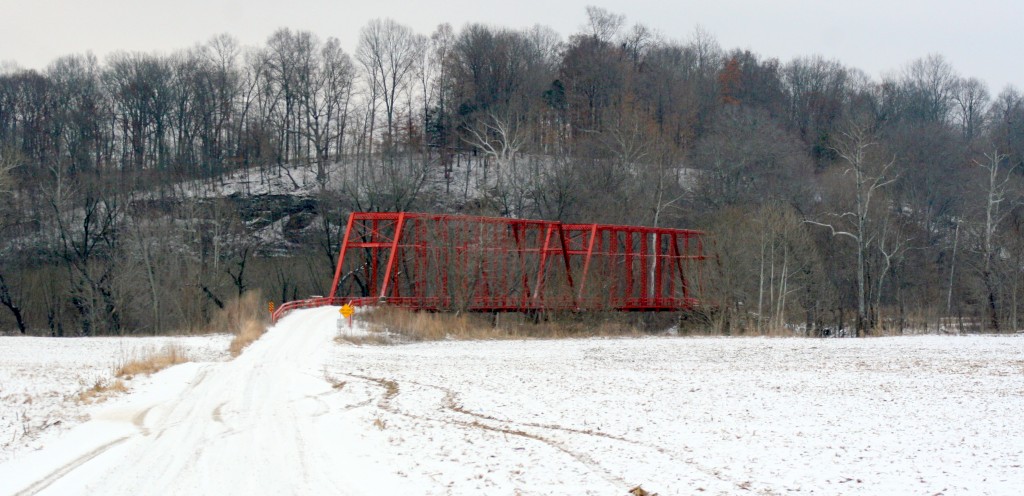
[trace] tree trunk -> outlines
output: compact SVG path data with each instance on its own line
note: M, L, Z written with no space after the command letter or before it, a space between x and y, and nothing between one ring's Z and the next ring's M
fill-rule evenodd
M19 331L22 335L26 334L27 330L20 307L16 304L14 302L7 285L2 275L0 275L0 303L7 307L12 313Z
M986 269L983 273L984 284L985 284L987 295L989 316L990 320L990 328L996 332L1000 332L999 318L997 310L997 299L993 275L991 271Z

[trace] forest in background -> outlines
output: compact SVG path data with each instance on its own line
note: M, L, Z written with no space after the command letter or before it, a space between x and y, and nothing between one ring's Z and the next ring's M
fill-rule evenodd
M713 332L822 335L843 329L850 335L950 329L1003 332L1019 330L1024 303L1024 211L1021 207L1024 152L1024 96L1013 86L991 91L983 81L958 74L940 54L913 60L877 81L854 67L813 55L784 61L720 47L712 34L698 30L679 42L603 9L587 8L585 26L566 39L543 25L521 30L478 24L419 33L389 19L377 19L364 26L354 54L311 32L279 29L261 47L242 46L227 33L170 55L118 52L101 61L91 54L65 55L41 71L10 68L0 71L0 289L0 331L64 336L195 331L205 327L216 310L251 289L277 301L326 293L347 212L407 210L704 229L713 233L715 258L704 295L716 304L706 323ZM268 221L251 213L260 199L216 194L226 175L241 173L264 182L297 169L307 170L317 184L285 218L296 234L286 250L271 249L254 230ZM453 192L454 177L473 168L491 177L480 191Z

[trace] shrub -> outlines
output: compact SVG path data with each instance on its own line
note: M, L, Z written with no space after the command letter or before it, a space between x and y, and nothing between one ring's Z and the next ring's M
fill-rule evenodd
M417 312L393 307L381 306L360 314L359 318L369 323L370 337L343 338L358 344L370 343L385 344L397 341L432 341L446 339L468 340L481 339L562 338L604 336L637 336L664 332L678 325L678 314L653 314L610 312L577 313L565 312L545 314L542 319L535 316L513 313L492 314L474 313Z
M209 330L215 332L228 332L235 335L229 346L229 350L232 356L238 356L244 348L259 338L266 330L270 320L260 290L248 291L239 297L227 303L214 317L211 321Z
M167 344L159 351L127 359L115 368L115 376L129 378L141 374L151 374L159 371L171 366L189 361L189 359L180 345L174 344Z

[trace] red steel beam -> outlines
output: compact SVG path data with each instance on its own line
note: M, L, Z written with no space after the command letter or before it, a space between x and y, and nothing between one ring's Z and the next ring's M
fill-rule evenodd
M591 226L589 240L587 244L587 248L581 281L580 283L578 299L582 300L584 296L583 292L586 284L587 277L592 260L595 241L598 235L598 226L595 224Z
M352 213L349 217L347 224L345 233L346 233L341 246L336 269L330 290L329 297L333 299L336 294L336 290L340 279L343 266L342 262L345 258L348 246L349 238L349 233L351 233L356 214Z
M404 225L405 215L403 211L398 217L392 242L390 248L390 252L385 274L381 288L379 299L383 301L386 297L389 284L393 274L397 277L397 273L395 270L399 243Z

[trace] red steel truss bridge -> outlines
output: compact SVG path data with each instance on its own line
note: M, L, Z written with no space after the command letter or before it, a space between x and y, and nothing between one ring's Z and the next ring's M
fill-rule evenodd
M385 304L416 310L495 312L594 311L687 311L699 306L707 233L693 230L598 224L570 224L551 221L403 212L376 213L356 211L349 216L329 296L284 303L274 314L275 321L291 309L345 304L362 305Z

